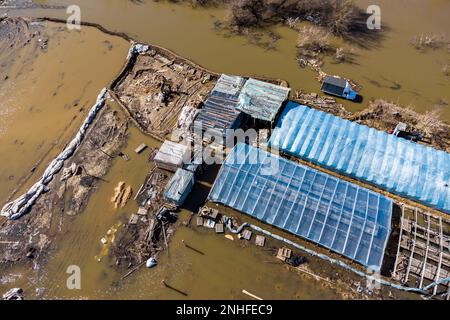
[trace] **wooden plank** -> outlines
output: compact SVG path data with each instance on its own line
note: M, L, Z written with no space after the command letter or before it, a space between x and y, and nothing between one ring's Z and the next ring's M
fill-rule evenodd
M242 233L242 238L244 238L246 240L250 240L252 235L252 232L248 230L244 230Z
M394 264L393 277L396 277L397 275L397 267L400 251L402 239L403 231L404 212L404 207L403 205L401 209L400 228L400 233L399 237L398 244L397 252L395 262Z
M415 258L412 258L411 263L411 275L415 275L419 280L422 276L423 265L423 261ZM424 279L426 279L430 281L434 281L437 270L437 266L431 264L427 264L427 267L423 273L424 275ZM440 271L439 277L442 279L446 278L450 276L450 272L442 268Z
M264 247L266 239L264 236L258 235L257 234L255 241L256 246Z
M440 252L438 266L437 270L436 275L435 281L439 281L439 277L441 269L442 264L443 252L443 234L442 219L443 218L439 217L440 239ZM435 286L433 291L433 295L437 293L437 286Z
M224 225L222 223L218 223L215 225L215 229L216 233L223 233L224 231Z
M144 143L143 143L139 145L135 150L136 153L139 154L147 148L147 145Z
M415 210L415 223L414 221L415 231L413 237L414 237L412 241L413 241L413 244L410 256L408 263L407 271L406 271L404 283L408 282L409 278L410 268L411 270L411 265L414 254L415 246L416 246L417 224L417 207Z
M292 250L284 247L280 248L279 248L277 255L277 258L283 261L290 258L292 254Z
M203 224L204 222L202 217L197 217L196 221L196 225L199 226L203 226Z
M425 250L425 254L423 262L423 266L419 288L422 288L424 276L427 265L428 253L429 245L430 223L431 217L427 214L423 215L426 217L427 217L427 242Z

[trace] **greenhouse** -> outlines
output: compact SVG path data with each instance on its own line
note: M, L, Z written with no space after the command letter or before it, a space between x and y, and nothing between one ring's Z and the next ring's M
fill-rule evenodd
M388 237L390 233L393 201L379 194L308 167L245 144L239 143L234 148L223 165L209 195L209 199L245 213L257 219L309 240L358 262L365 266L370 266L375 270L380 270Z
M450 154L413 142L329 114L293 102L289 102L282 114L269 142L270 147L357 179L372 184L396 194L421 202L450 214Z

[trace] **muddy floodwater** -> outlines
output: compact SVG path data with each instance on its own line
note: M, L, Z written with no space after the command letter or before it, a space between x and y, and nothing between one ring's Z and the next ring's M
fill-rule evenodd
M77 32L68 32L58 24L45 23L41 42L49 40L46 52L39 50L33 51L31 45L18 50L17 55L11 60L0 62L5 67L0 70L1 80L0 95L0 157L1 161L0 172L0 202L3 204L12 192L19 186L21 191L35 183L47 165L62 149L78 129L96 98L99 91L113 79L120 70L126 57L129 46L128 42L119 38L109 37L94 29L87 28ZM30 176L31 171L35 172Z
M116 298L166 298L183 299L187 298L162 286L162 279L187 294L190 299L222 299L243 298L242 289L248 290L266 299L341 299L343 290L279 264L271 251L250 246L243 248L242 242L229 240L210 231L181 226L171 239L169 250L163 251L156 269L142 268L122 281L123 272L117 272L107 252L109 245L103 246L99 240L112 230L109 241L137 209L137 202L130 200L124 208L114 209L110 199L118 182L123 181L137 191L152 167L145 154L136 155L133 150L142 142L153 148L160 144L131 125L123 152L132 158L128 162L119 157L115 158L109 172L99 184L82 215L65 217L63 228L54 236L58 248L50 254L47 263L38 266L30 262L9 268L0 274L0 293L12 287L23 287L27 298ZM81 31L68 31L64 25L46 22L42 24L49 41L45 52L35 52L25 46L13 60L9 60L0 71L0 207L13 193L23 191L37 180L50 160L61 151L79 127L100 89L108 84L119 72L125 60L130 44L121 38L107 35L91 27L82 27ZM273 51L251 44L243 37L225 37L214 30L214 21L225 16L224 9L193 9L185 5L148 1L137 4L122 0L49 0L35 3L64 5L79 4L82 10L82 20L99 24L109 30L123 32L140 41L163 46L213 71L235 74L263 76L287 80L294 89L319 92L319 84L313 71L299 68L296 59L296 32L283 26L273 28L281 37ZM367 49L356 47L357 56L354 64L335 64L327 58L323 69L328 73L338 74L352 79L362 85L363 104L343 102L350 111L361 110L370 98L382 98L413 107L420 112L430 110L440 102L443 120L450 121L450 107L441 102L450 101L450 80L442 72L443 66L450 62L448 48L419 52L410 45L410 40L421 33L444 34L450 30L450 1L442 0L425 2L420 0L377 1L382 10L383 31L380 42L370 43ZM45 9L28 9L18 10L0 9L0 14L7 12L9 16L21 16L67 18L65 10ZM71 265L80 266L82 274L81 290L68 290L66 268ZM204 188L201 181L188 199L188 206L203 196ZM202 251L203 255L182 246L183 240ZM360 7L365 8L372 1L358 0ZM189 210L184 210L179 219L187 220ZM121 108L109 102L120 113Z
M274 51L250 44L244 37L225 37L214 30L214 22L224 18L226 11L222 9L193 9L187 5L175 4L164 1L155 2L148 0L136 4L131 1L85 0L40 0L35 3L66 5L77 4L81 7L82 20L98 23L110 30L124 32L141 41L161 45L214 71L235 74L257 75L284 79L288 81L293 88L315 92L319 92L320 87L313 72L307 69L300 69L296 60L296 32L286 27L275 27L274 31L281 36ZM450 9L450 3L445 0L438 0L426 2L419 0L382 0L377 2L381 9L382 25L379 41L363 41L366 49L347 42L343 47L355 47L356 59L353 64L335 64L329 58L323 69L327 73L336 74L352 79L363 86L361 93L366 102L372 98L381 98L405 105L410 105L419 111L424 112L443 101L450 102L450 80L442 71L444 66L449 63L450 55L446 47L439 50L429 50L425 53L417 51L410 43L413 38L422 34L434 34L449 37L450 23L448 16ZM68 16L64 10L17 10L9 14L58 17L64 19ZM354 111L362 109L365 104L349 103L342 101L349 110ZM450 109L448 105L442 108L442 118L450 121ZM357 0L356 3L365 10L372 2L368 0Z

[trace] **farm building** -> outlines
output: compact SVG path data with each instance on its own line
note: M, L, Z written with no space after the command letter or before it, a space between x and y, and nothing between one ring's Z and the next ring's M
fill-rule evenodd
M227 129L234 129L238 128L243 118L243 114L236 107L238 103L238 98L245 80L243 77L222 75L219 79L196 119L194 123L194 129L198 132L199 130L208 132L208 134L217 137L222 137L225 141L227 134Z
M391 200L379 194L319 171L283 158L246 144L239 143L234 148L223 165L209 195L210 200L223 204L245 213L257 219L311 241L360 263L365 266L370 266L374 269L380 269L391 228L392 204Z
M256 119L257 119L269 122L273 122L283 104L289 96L290 88L288 88L257 80L250 78L244 85L239 96L239 102L236 109L238 109Z
M356 179L369 183L396 194L425 204L450 214L450 154L362 125L293 102L289 102L282 114L269 142L270 147L287 153Z
M177 206L181 206L192 189L194 184L194 173L190 171L182 169L177 169L174 175L167 185L164 192L164 198L169 201L171 201L177 205Z
M163 169L174 172L179 168L182 168L184 164L190 163L191 156L190 147L186 145L181 144L166 140L162 145L158 152L154 158L155 163L157 167Z

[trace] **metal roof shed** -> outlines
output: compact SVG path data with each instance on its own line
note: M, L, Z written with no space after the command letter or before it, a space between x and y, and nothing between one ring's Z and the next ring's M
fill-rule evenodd
M194 173L183 169L177 169L174 175L167 185L164 192L164 198L169 201L171 201L177 205L177 206L181 206L192 189L194 184Z
M283 103L289 97L290 88L288 88L257 80L250 78L245 84L239 97L239 102L237 106L238 109L256 119L273 122Z
M234 129L238 128L242 120L242 112L236 108L238 101L238 97L245 80L243 77L222 75L219 79L196 119L194 123L194 129L205 131L215 136L220 136L226 139L227 129Z
M190 148L189 146L181 144L166 140L162 145L154 158L155 163L157 167L163 169L174 172L184 164L189 163L190 159L191 159Z
M245 144L239 143L234 148L223 165L209 195L210 200L224 204L262 221L304 238L356 261L365 266L371 266L374 270L380 269L391 227L392 201L382 195L308 167Z

